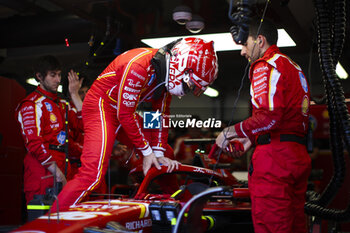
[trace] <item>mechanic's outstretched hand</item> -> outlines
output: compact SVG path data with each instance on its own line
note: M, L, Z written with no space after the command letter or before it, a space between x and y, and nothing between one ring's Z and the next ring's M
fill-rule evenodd
M226 128L220 133L216 139L216 143L218 147L222 148L224 152L233 157L237 158L242 156L252 145L252 144L249 138L239 138L235 130L234 126L231 126Z
M143 172L145 176L146 176L146 175L148 171L151 167L152 165L156 165L155 166L159 171L161 168L156 157L155 157L154 153L149 154L151 155L145 156L143 158Z
M59 169L55 163L53 163L47 168L55 177L56 175L56 180L57 182L61 182L63 186L67 183L67 181L64 175L60 169L60 167Z
M223 148L223 151L229 155L235 158L238 158L242 156L252 145L252 144L249 138L234 138L229 142L227 147Z
M157 159L159 163L164 165L168 167L167 172L169 173L173 171L175 169L177 170L180 163L181 162L179 162L175 160L173 160L163 156L164 157L158 157Z
M231 127L227 127L217 136L216 140L216 144L221 148L226 148L228 145L230 140L237 137L237 134L235 130L234 126L229 126Z

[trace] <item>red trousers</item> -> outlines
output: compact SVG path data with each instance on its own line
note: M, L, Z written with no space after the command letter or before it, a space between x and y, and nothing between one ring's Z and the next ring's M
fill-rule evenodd
M69 181L58 196L60 210L68 209L72 205L79 203L92 191L98 188L105 176L115 140L116 138L124 144L130 146L130 141L117 119L117 111L108 103L98 96L92 95L88 95L85 99L82 114L84 126L84 145L81 157L81 162L82 166L79 169L78 174L75 175L73 180ZM52 206L52 212L56 211L56 202ZM146 139L148 135L144 133Z
M46 188L52 188L54 183L52 173L47 170L47 168L50 164L45 166L41 165L39 161L30 154L27 154L24 159L24 191L27 205L34 197L34 195L38 194L42 195L46 193ZM50 152L54 158L58 167L59 167L64 174L65 171L65 154L61 152L50 150ZM72 174L70 165L68 162L67 167L67 177L66 175L67 180L72 179Z
M305 195L307 187L307 182L311 169L311 160L304 146L295 142L280 142L279 137L275 138L273 137L270 144L257 146L252 158L251 169L252 171L249 176L249 188L252 204L252 216L255 233L307 233L306 222L306 217L304 213Z

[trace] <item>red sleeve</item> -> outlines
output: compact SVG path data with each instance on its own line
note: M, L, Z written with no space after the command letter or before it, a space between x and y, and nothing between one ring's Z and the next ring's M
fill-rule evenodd
M79 132L83 132L83 123L82 118L81 111L77 111L77 109L70 103L68 103L68 119L69 128L72 130ZM66 105L66 101L63 100L64 104ZM66 114L65 112L64 115Z
M151 136L152 134L151 141L151 145L156 157L159 157L164 156L165 149L167 145L168 141L168 128L166 127L161 127L158 129L151 129ZM153 110L156 111L158 110L162 115L161 116L161 122L165 121L167 126L168 125L169 125L168 121L169 121L170 110L171 96L166 90L161 97L157 100L153 102L152 107Z
M83 145L75 141L71 138L69 138L69 142L68 146L69 145L68 149L69 153L69 158L72 159L78 159L80 158L82 153Z
M284 97L283 93L285 88L283 85L283 78L280 72L266 62L263 61L256 64L253 68L251 83L251 100L253 107L253 111L251 117L235 125L235 129L239 137L247 137L254 141L254 136L273 130L279 125L283 115L284 103Z
M118 89L117 117L124 130L130 139L137 149L141 150L142 154L146 156L152 153L152 150L142 131L141 126L139 124L136 111L137 105L139 101L142 90L146 83L147 73L146 69L137 64L132 61L124 68L123 75L120 82L119 91Z
M36 158L43 165L49 162L53 161L52 157L49 153L43 142L42 134L44 129L41 129L40 121L41 115L41 109L37 109L35 104L29 101L25 101L20 107L17 114L17 118L21 126L22 133L25 143L25 145L30 154Z
M83 145L83 124L82 120L81 111L77 111L73 103L69 102L68 106L69 132L68 141L68 145L69 157L72 159L79 159L82 153Z

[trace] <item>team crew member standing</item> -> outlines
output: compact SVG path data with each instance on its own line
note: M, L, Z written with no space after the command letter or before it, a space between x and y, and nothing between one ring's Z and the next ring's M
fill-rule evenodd
M305 137L308 128L309 106L309 87L301 68L287 56L281 53L276 45L277 41L277 28L269 21L264 20L258 35L257 33L260 21L255 19L250 26L248 39L242 48L241 55L247 58L252 63L250 69L251 93L251 101L253 106L252 117L227 128L217 137L216 142L218 146L226 149L230 140L238 140L243 143L245 151L255 142L256 146L249 170L249 188L252 204L252 215L255 232L260 233L270 232L277 233L307 233L304 211L305 195L307 187L307 181L311 167L311 162L305 146ZM243 152L236 151L232 154L239 157Z
M42 177L47 176L56 172L56 178L58 182L66 183L66 177L64 176L65 166L65 154L63 150L66 137L65 126L66 102L57 96L57 89L61 81L61 69L58 60L52 56L45 56L38 59L34 67L34 73L36 78L40 83L36 90L26 97L18 106L16 112L17 118L21 126L26 148L28 151L24 159L24 190L27 203L32 200L35 194L45 194L46 188L53 187L53 179L50 178L42 179ZM78 112L69 106L68 116L69 126L78 130L83 130L81 115L82 102L78 94L79 89L81 84L76 73L72 71L68 72L69 86L69 91ZM69 179L70 167L68 163L67 175ZM49 163L55 161L56 163Z
M98 186L105 175L115 139L126 145L132 144L143 154L143 170L145 175L153 164L160 170L159 163L168 166L168 173L178 166L178 162L163 156L168 146L167 141L168 132L166 128L147 130L142 128L142 120L135 111L140 102L151 102L153 110L160 115L169 115L169 107L171 100L171 95L182 96L190 91L196 95L200 95L217 78L217 60L212 41L208 43L200 39L194 38L186 38L176 43L172 43L160 49L140 48L130 50L117 57L100 75L89 90L84 100L83 109L84 133L84 146L81 158L82 166L74 179L67 184L58 196L60 209L64 209L79 202ZM52 211L57 211L55 202L52 207Z

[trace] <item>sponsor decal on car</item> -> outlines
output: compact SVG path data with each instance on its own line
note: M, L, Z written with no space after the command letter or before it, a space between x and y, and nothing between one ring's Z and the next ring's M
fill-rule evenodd
M134 230L141 229L146 227L150 227L152 226L152 222L151 219L146 219L142 220L129 222L126 223L125 226L128 230Z
M65 212L59 212L59 219L62 220L83 220L95 218L101 216L108 216L112 214L108 212L96 212L76 211L67 211ZM57 218L57 213L51 213L50 217L51 219L56 218ZM48 219L48 216L42 216L38 218L41 219Z

